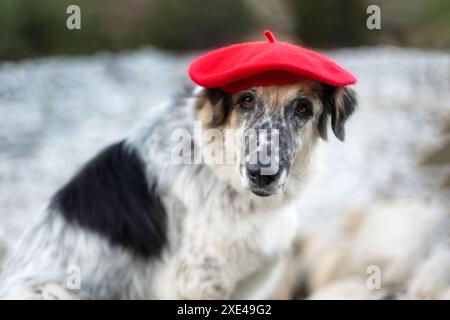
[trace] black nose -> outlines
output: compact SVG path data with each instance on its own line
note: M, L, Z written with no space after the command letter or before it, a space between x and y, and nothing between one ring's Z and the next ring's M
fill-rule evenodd
M275 182L278 178L278 171L280 170L275 170L275 173L274 173L270 171L274 171L270 169L270 164L266 165L258 164L251 164L247 165L247 174L251 182L261 187L267 186Z

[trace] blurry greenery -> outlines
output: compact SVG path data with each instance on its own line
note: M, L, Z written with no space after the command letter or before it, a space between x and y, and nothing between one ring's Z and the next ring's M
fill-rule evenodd
M295 32L299 38L309 45L317 47L332 47L387 44L391 45L438 48L450 48L450 0L335 0L331 1L325 0L286 0L294 15ZM381 10L381 30L370 30L366 28L366 20L368 16L365 9L370 5L378 5Z
M367 31L366 26L367 15L365 14L367 6L364 1L358 0L315 0L311 1L305 0L288 0L290 6L295 18L295 31L302 41L306 43L310 46L321 47L354 46L365 44L369 42L370 35Z
M331 48L331 47L387 44L419 47L450 48L450 0L444 0L306 0L83 0L0 0L0 59L17 59L55 54L82 54L105 50L113 51L141 46L147 44L178 51L207 48L245 40L261 32L262 27L271 27L277 35L281 33L289 39L296 39L309 46ZM366 26L366 7L371 4L378 4L381 8L382 30L368 30ZM67 30L66 25L66 7L71 4L78 4L81 9L81 30ZM287 10L274 13L270 1L280 1Z
M167 49L180 50L199 49L241 40L251 31L256 22L252 12L243 0L134 0L121 1L95 0L0 0L0 59L17 59L39 55L91 53L100 50L117 50L134 47L148 43ZM67 30L66 25L67 14L65 9L71 4L78 4L81 9L81 30Z
M96 51L105 47L106 39L99 32L97 16L98 8L90 4L89 0L80 1L60 0L29 1L25 0L0 0L0 59L14 59L32 56L54 54L87 53ZM83 7L82 14L82 27L90 32L77 31L69 31L66 27L66 20L68 16L65 9L71 4L77 4Z
M411 36L417 42L412 45L423 46L427 46L443 48L450 48L450 0L431 0L423 4L423 12L418 20L412 28L417 31L417 34Z
M388 1L382 0L366 0L364 1L379 5L381 9L382 21L382 31L375 37L376 43L390 44L404 46L422 47L446 49L450 48L450 0L392 0Z
M149 17L146 27L149 33L149 41L157 46L168 49L180 50L195 49L200 49L219 45L241 40L250 32L256 24L256 19L247 2L240 0L191 0L187 1L173 0L157 1Z

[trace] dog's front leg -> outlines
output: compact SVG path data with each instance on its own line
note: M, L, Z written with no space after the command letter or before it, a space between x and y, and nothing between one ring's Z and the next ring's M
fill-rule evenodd
M186 240L174 256L161 267L162 271L158 279L158 284L159 298L168 299L225 299L229 298L237 283L236 276L236 272L232 272L232 265L223 252L214 248L210 241L206 242L202 242L195 244Z
M184 258L179 262L176 279L177 285L177 298L182 299L225 299L229 298L235 286L235 282L227 270L226 266L222 263L214 256L203 255L201 256Z

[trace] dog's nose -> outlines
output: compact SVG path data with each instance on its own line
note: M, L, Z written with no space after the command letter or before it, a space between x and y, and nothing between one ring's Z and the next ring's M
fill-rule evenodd
M258 164L250 164L248 165L247 166L247 174L250 181L255 184L261 187L267 186L275 182L278 178L278 172L272 173L270 169L270 164L266 165Z

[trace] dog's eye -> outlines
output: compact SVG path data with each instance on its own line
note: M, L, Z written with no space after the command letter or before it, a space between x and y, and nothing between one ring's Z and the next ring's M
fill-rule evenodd
M309 100L305 99L301 99L296 103L295 110L296 114L301 115L308 115L311 113L312 107L311 103Z
M240 100L239 104L244 107L247 108L252 108L254 105L254 97L251 95L244 95Z
M297 106L296 108L296 112L299 113L303 113L307 112L307 108L303 106Z

